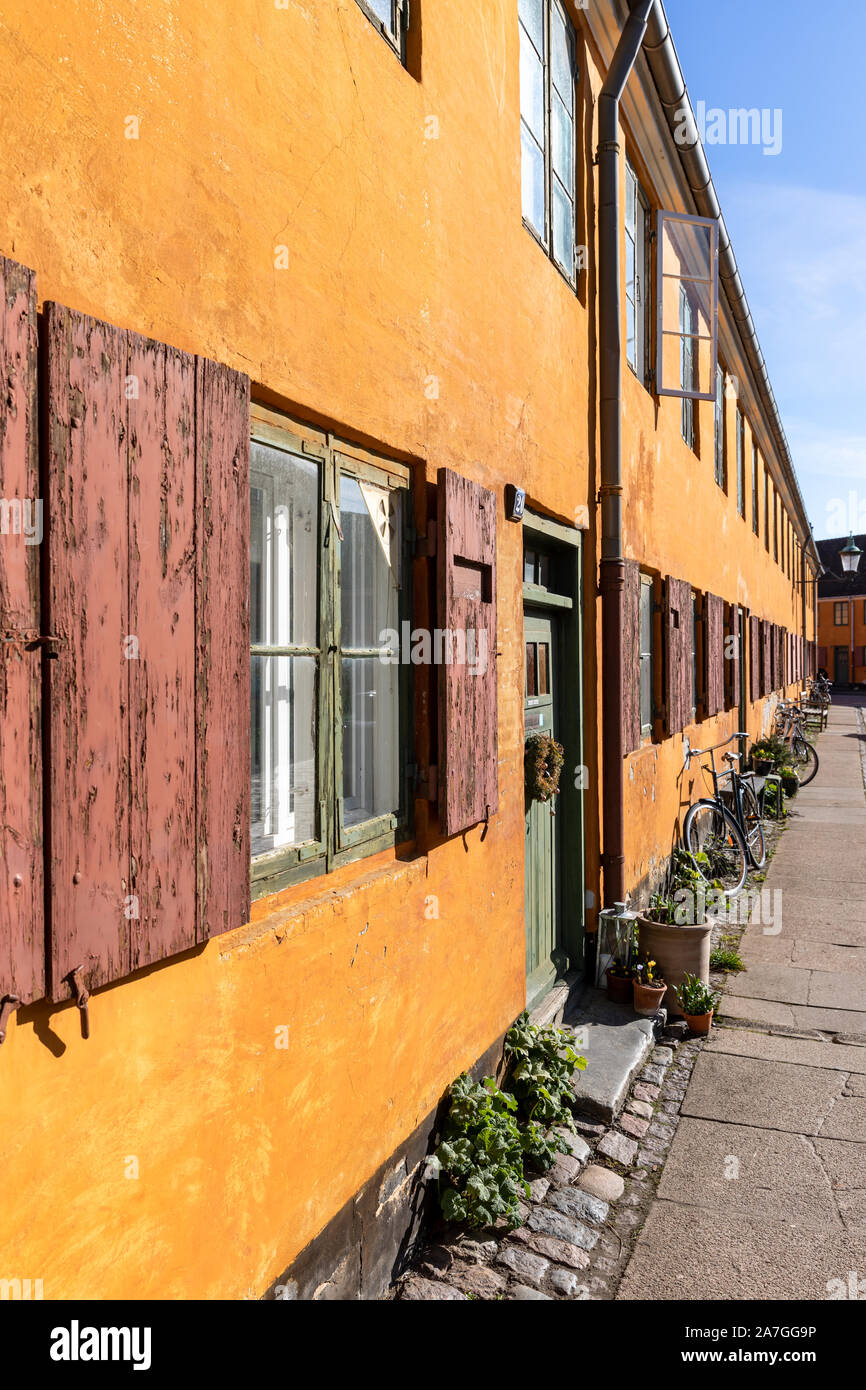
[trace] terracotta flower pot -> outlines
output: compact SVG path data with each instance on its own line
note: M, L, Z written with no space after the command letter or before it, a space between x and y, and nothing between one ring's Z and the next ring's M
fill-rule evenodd
M656 923L642 916L637 921L642 955L657 962L658 970L667 984L667 993L664 1002L670 1013L682 1017L682 1011L675 988L680 985L687 973L698 977L705 985L709 985L712 922L706 920L703 924L681 926Z
M646 1014L656 1013L661 1006L668 986L664 983L658 986L643 984L632 980L634 1009L637 1013Z
M696 1015L682 1014L689 1027L690 1031L696 1034L709 1034L711 1027L714 1014L714 1009L708 1013L695 1016Z
M606 972L607 988L607 996L614 1002L622 1004L631 1004L633 995L631 978L627 976L616 976L609 967Z

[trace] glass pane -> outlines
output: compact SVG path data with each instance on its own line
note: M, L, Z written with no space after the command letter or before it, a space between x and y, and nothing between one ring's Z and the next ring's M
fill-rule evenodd
M543 65L524 30L520 30L520 103L521 115L532 131L540 145L544 146L544 72Z
M553 4L551 14L551 65L553 81L569 112L574 112L574 82L572 52L570 36L566 28L566 24L557 6Z
M652 674L650 654L642 654L640 661L640 711L641 729L648 729L652 723L652 685L651 680Z
M526 696L530 698L538 695L536 660L536 643L525 643L525 680Z
M636 319L635 306L631 298L627 298L626 305L626 326L627 360L634 368L637 364L636 351Z
M316 723L317 657L251 657L251 804L252 856L284 846L297 844L316 838L316 809L318 801L316 777Z
M535 552L531 550L526 550L524 556L524 583L533 584L536 582L536 572L535 563L536 559Z
M388 631L399 631L399 578L400 494L380 488L368 488L347 474L340 474L340 515L343 540L340 547L341 591L341 639L343 648L364 648L388 645Z
M552 156L554 170L568 193L573 196L574 186L574 167L573 122L555 92L552 97L551 112Z
M521 22L527 29L539 53L543 53L543 0L519 0L519 17Z
M251 447L251 517L250 566L252 643L259 645L318 645L318 569L320 466L314 460L253 441Z
M341 678L343 824L349 827L383 814L397 811L399 803L398 665L386 663L375 657L351 658L343 657Z
M373 12L389 30L394 31L393 0L365 0L365 2Z
M626 228L634 237L635 231L636 189L636 182L634 174L630 167L627 167L626 174Z
M545 192L544 159L541 151L525 125L521 122L521 145L522 149L521 162L522 210L524 218L543 239L545 235Z
M546 588L550 588L550 557L545 554L539 554L538 559L537 581L540 586Z
M549 670L549 644L545 643L538 643L538 695L550 695Z
M571 278L574 272L574 209L572 203L557 180L553 181L553 256Z
M626 292L634 301L635 293L636 251L635 244L630 235L627 234L625 240L626 262Z
M712 228L706 225L683 222L665 217L663 224L663 275L684 276L707 282L711 281L712 259Z

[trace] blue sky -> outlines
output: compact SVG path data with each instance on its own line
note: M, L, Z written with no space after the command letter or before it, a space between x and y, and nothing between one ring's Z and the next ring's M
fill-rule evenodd
M760 144L707 144L707 154L817 540L866 527L866 63L866 3L862 0L825 0L819 5L801 0L664 0L693 107L702 100L708 109L755 108L781 111L781 150L766 156Z

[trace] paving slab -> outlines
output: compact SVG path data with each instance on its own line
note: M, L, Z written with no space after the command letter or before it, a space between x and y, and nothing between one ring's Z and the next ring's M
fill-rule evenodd
M766 1061L758 1065L750 1058L704 1052L697 1060L682 1108L682 1115L813 1135L817 1135L843 1089L845 1074L833 1070Z
M853 945L866 939L866 898L858 897L848 900L838 897L839 885L834 885L836 897L818 897L812 893L794 891L786 879L778 884L782 892L782 931L798 937L813 937L813 932L824 927L832 934L828 937L820 936L812 938L836 940L844 944L853 937ZM758 923L746 935L764 935Z
M828 1230L843 1225L820 1158L809 1141L801 1135L702 1120L682 1119L657 1188L659 1197L747 1216L784 1221Z
M806 1040L736 1028L725 1027L714 1029L705 1051L709 1055L719 1053L835 1070L866 1075L866 1047L840 1045L831 1042Z
M809 979L809 993L806 1001L810 1006L840 1009L847 1011L866 1011L866 986L861 976L855 973L823 971L816 970L811 972ZM803 1002L794 999L794 1003Z
M862 976L866 975L866 942L862 945L841 945L837 943L796 940L792 942L791 963L798 968L842 973L849 972ZM860 988L866 997L866 981L861 981Z
M747 1020L768 1025L793 1028L797 1026L793 1007L784 1003L737 996L727 992L722 998L719 1008L719 1017Z
M568 1022L580 1029L583 1051L589 1061L586 1070L576 1075L573 1084L573 1091L579 1111L609 1123L618 1115L626 1100L630 1084L653 1045L652 1020L635 1017L631 1011L611 1003L601 991L588 989L580 997L573 1011L569 1011Z
M826 1138L836 1138L866 1144L866 1097L848 1097L842 1096L837 1101L821 1125L820 1136Z
M826 1173L832 1190L839 1193L858 1191L866 1192L866 1145L848 1140L831 1139L819 1137L811 1141Z
M866 1015L861 1011L804 1006L794 1006L792 1010L794 1017L794 1026L799 1029L812 1030L816 1029L833 1033L849 1033L853 1035L866 1035Z
M749 998L758 998L794 1004L808 1004L810 973L790 966L761 961L755 963L745 972L730 978L728 988L729 994Z
M794 1300L825 1301L837 1290L843 1290L850 1270L866 1271L866 1239L854 1233L816 1230L813 1226L795 1226L783 1221L758 1220L731 1212L723 1212L660 1199L652 1208L635 1247L635 1252L616 1296L618 1300Z

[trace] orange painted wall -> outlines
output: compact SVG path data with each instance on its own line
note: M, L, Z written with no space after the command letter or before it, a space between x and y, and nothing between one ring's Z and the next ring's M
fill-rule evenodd
M471 62L463 0L413 0L424 42L406 72L352 0L287 0L287 6L141 1L119 11L102 0L7 2L0 31L0 87L4 103L4 159L0 168L0 250L37 269L39 294L249 372L257 393L416 464L419 483L447 465L502 493L506 480L525 486L530 503L568 522L589 506L586 581L587 881L598 897L599 613L593 601L597 544L593 269L576 296L521 225L517 0L482 0L473 8ZM500 810L488 833L382 856L256 905L252 925L94 996L90 1041L82 1042L74 1008L21 1010L0 1053L1 1274L44 1279L46 1297L258 1297L432 1108L451 1079L499 1036L524 1004L521 531L499 515L498 574ZM626 553L796 628L797 597L713 483L711 450L697 462L679 438L679 403L656 404L626 371ZM681 738L634 756L626 769L629 878L635 882L672 833ZM594 204L592 96L602 79L582 42L580 221L591 226ZM273 1046L280 1026L289 1025L289 1049ZM274 269L278 247L288 247L288 270ZM129 116L139 118L138 140L125 139ZM438 920L423 915L429 896L438 899Z

